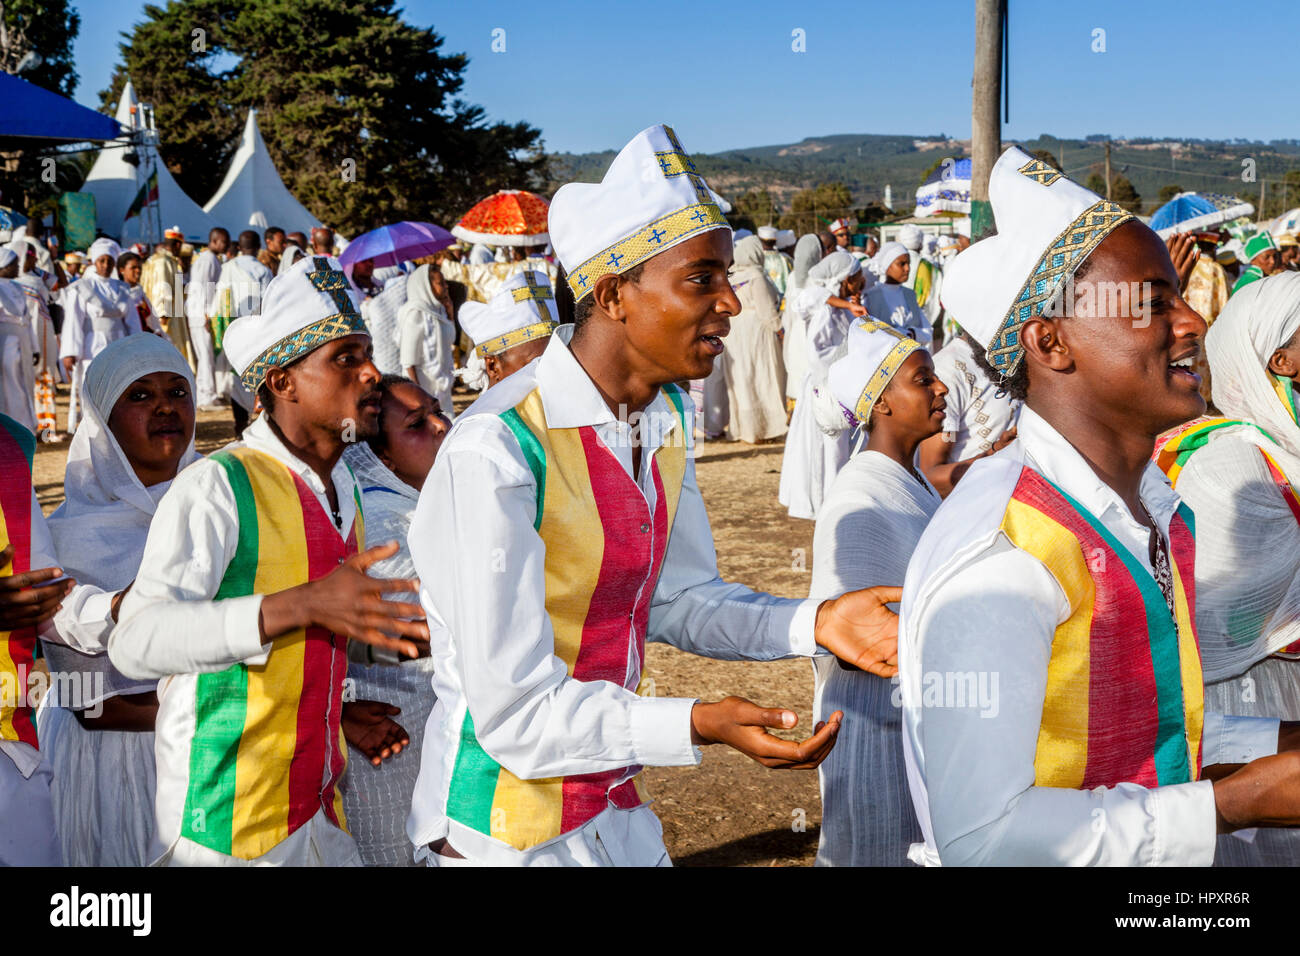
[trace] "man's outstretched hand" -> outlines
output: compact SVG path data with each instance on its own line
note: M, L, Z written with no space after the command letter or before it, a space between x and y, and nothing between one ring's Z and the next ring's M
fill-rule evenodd
M60 568L51 567L0 577L0 631L9 631L40 624L54 616L63 600L76 583L69 579L55 582L63 573ZM10 566L13 554L13 546L8 544L0 553L0 569Z
M838 598L825 601L818 607L814 632L815 643L831 652L845 664L882 677L891 677L897 673L897 650L898 616L885 605L901 601L902 588L878 586L845 593Z
M368 700L357 700L342 704L341 725L346 741L367 757L373 765L379 766L383 760L396 755L409 743L409 734L391 718L400 713L400 708L383 702Z
M843 717L842 712L837 711L815 727L813 736L801 742L788 741L769 734L765 728L792 729L797 723L797 715L791 711L779 708L765 708L739 697L731 696L715 703L696 703L691 712L693 744L724 743L767 767L777 769L814 769L821 763L833 748Z
M366 571L375 563L395 555L399 547L396 540L351 556L328 574L311 582L263 598L261 620L263 635L267 641L299 628L321 627L341 636L391 650L404 657L416 658L428 647L429 633L420 604L385 600L383 594L391 592L418 593L419 579L388 579L372 577Z

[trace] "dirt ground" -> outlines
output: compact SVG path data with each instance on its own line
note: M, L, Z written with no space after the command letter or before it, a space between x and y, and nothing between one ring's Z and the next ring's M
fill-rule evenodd
M645 777L663 826L666 844L676 865L693 866L747 865L751 866L810 865L815 854L821 813L816 771L771 771L725 747L705 747L703 764L695 768L650 768ZM722 577L782 596L806 598L811 569L812 522L789 518L776 501L783 446L712 443L703 446L696 462L699 482L709 512ZM799 714L799 724L790 737L806 737L811 728L812 681L810 664L805 660L764 663L728 662L702 659L663 645L650 645L647 656L647 676L654 680L656 696L690 696L713 701L733 693L766 706L784 706ZM37 446L34 480L38 497L47 515L62 499L62 481L69 440ZM199 452L212 452L234 437L228 412L200 412L196 442ZM58 398L60 427L66 423L66 390ZM457 395L458 410L468 403Z

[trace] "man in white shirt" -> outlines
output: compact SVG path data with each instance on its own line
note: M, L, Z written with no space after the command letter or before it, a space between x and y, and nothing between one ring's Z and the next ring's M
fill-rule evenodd
M217 285L221 277L223 261L230 245L229 232L221 226L210 230L207 246L193 259L186 291L186 314L195 361L196 404L200 409L212 407L224 394L219 393L216 384L216 358L213 345L211 319L214 312Z
M641 766L696 765L702 744L724 742L770 767L813 768L830 752L841 721L838 711L803 742L780 740L765 729L793 727L795 714L732 697L715 703L639 696L646 640L666 641L703 655L736 660L815 655L818 644L875 673L890 676L895 621L882 602L897 599L897 588L876 588L825 602L780 599L721 581L690 452L693 412L676 382L707 377L739 306L726 274L732 259L731 232L701 177L669 128L657 125L641 132L615 159L601 184L565 184L550 205L550 234L576 297L576 325L556 329L541 357L488 390L452 429L422 490L409 539L431 628L437 703L430 719L408 830L418 858L437 865L660 865L668 863L660 826L638 781Z
M397 552L396 541L366 550L358 486L341 458L346 440L365 439L377 430L381 396L364 325L337 260L313 256L270 284L260 315L234 322L223 343L250 393L259 395L266 412L246 430L243 440L182 471L157 507L137 579L121 605L118 625L109 638L109 659L124 675L159 680L155 853L160 861L178 865L359 865L355 844L345 830L338 784L346 765L339 738L348 637L414 657L427 633L418 605L384 600L380 592L413 592L416 581L371 579L365 569Z
M900 663L905 747L910 787L926 842L913 847L912 860L933 865L1210 865L1218 833L1250 826L1300 824L1300 745L1295 724L1206 713L1194 622L1194 520L1150 459L1156 435L1205 411L1193 362L1206 325L1180 297L1178 279L1163 243L1146 226L1013 146L995 164L989 191L1000 232L956 257L945 299L984 350L984 360L1015 397L1025 397L1016 443L971 467L928 526L909 565L900 622ZM1122 307L1097 298L1098 287L1131 290Z
M215 368L217 391L229 396L237 436L241 434L255 408L255 398L242 384L223 348L224 330L237 318L259 314L263 297L274 274L256 258L260 247L258 233L246 229L238 236L238 254L223 264L214 297L213 312L214 346L219 350Z

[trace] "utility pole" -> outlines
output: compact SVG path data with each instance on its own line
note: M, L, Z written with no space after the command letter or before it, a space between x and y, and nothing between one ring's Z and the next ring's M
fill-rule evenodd
M1262 221L1265 217L1266 186L1267 182L1267 178L1260 177L1260 200L1256 218L1258 221Z
M1106 189L1105 198L1109 201L1112 197L1111 149L1111 141L1107 140L1105 146L1105 177Z
M975 41L972 110L972 150L971 225L972 239L977 240L992 233L995 227L988 192L991 171L1001 152L1001 128L1000 105L1002 90L1003 12L1005 0L975 0Z

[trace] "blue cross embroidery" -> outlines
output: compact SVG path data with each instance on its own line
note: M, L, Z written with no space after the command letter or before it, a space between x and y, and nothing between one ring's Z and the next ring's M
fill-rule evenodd
M689 218L695 221L699 222L703 222L707 218L705 214L701 210L697 209Z
M616 270L619 266L619 262L626 256L612 252L611 253L610 258L607 264Z
M662 237L667 233L663 231L655 228L650 236L649 239L659 245L662 241Z
M507 337L503 336L499 341L500 345L504 347L508 341Z
M578 278L578 282L581 287L585 288L587 281L587 277L583 274L579 274L577 278Z
M665 174L667 174L670 168L670 164L667 157L661 157L658 162L662 169Z

